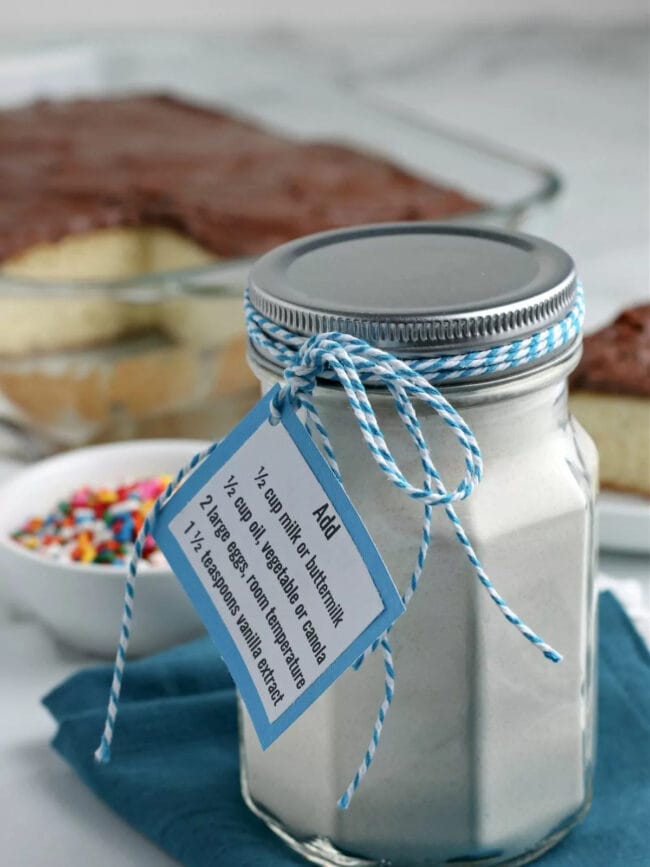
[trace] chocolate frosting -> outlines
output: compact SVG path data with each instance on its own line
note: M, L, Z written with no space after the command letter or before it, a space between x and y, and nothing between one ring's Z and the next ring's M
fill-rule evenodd
M198 107L166 95L139 95L120 98L41 102L0 113L0 262L40 242L53 242L69 235L111 226L163 225L180 231L216 254L227 257L257 254L294 237L325 229L363 223L444 218L477 209L482 205L458 192L418 178L386 160L338 144L294 141L225 113Z
M583 357L571 380L572 390L618 393L650 397L650 303L627 309L619 315L613 323L585 338Z

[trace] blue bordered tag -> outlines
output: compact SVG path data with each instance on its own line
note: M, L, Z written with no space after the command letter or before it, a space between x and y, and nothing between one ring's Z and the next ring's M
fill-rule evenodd
M394 622L404 609L402 600L374 543L346 493L289 403L285 401L278 424L270 421L270 404L278 390L276 385L237 426L183 484L159 514L154 535L224 658L249 712L263 748L267 747L290 725Z

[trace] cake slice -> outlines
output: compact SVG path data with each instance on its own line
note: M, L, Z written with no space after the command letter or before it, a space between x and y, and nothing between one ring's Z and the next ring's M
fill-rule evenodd
M570 406L573 412L595 441L600 457L600 479L602 487L650 497L650 303L624 310L614 322L585 338L583 357L571 380Z

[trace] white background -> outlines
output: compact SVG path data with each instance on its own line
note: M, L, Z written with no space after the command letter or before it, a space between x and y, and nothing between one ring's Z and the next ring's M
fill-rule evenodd
M63 29L69 30L102 27L137 26L152 27L244 25L248 26L318 24L322 22L371 25L391 21L402 24L418 19L447 23L509 20L548 16L567 17L588 21L637 18L647 13L647 3L643 0L515 0L326 0L219 0L187 0L180 2L165 0L113 0L109 3L84 0L19 0L3 0L0 10L0 32Z

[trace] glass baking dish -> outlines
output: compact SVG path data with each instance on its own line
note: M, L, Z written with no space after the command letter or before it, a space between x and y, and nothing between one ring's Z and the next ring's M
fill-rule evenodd
M257 387L246 366L241 297L250 260L230 260L191 270L151 274L131 280L43 282L0 276L0 451L34 455L99 440L146 436L191 436L214 439L224 434L256 399ZM0 109L41 99L137 92L169 92L202 104L224 107L295 138L333 140L382 155L424 177L458 189L487 205L467 218L470 222L540 231L561 185L556 173L544 165L367 100L353 91L329 84L288 54L285 39L271 34L150 35L134 33L89 39L59 40L0 52ZM138 305L156 309L165 325L164 333L78 350L19 354L2 352L3 334L39 319L63 328L67 320L78 320L87 307L96 314L103 306L112 313Z

